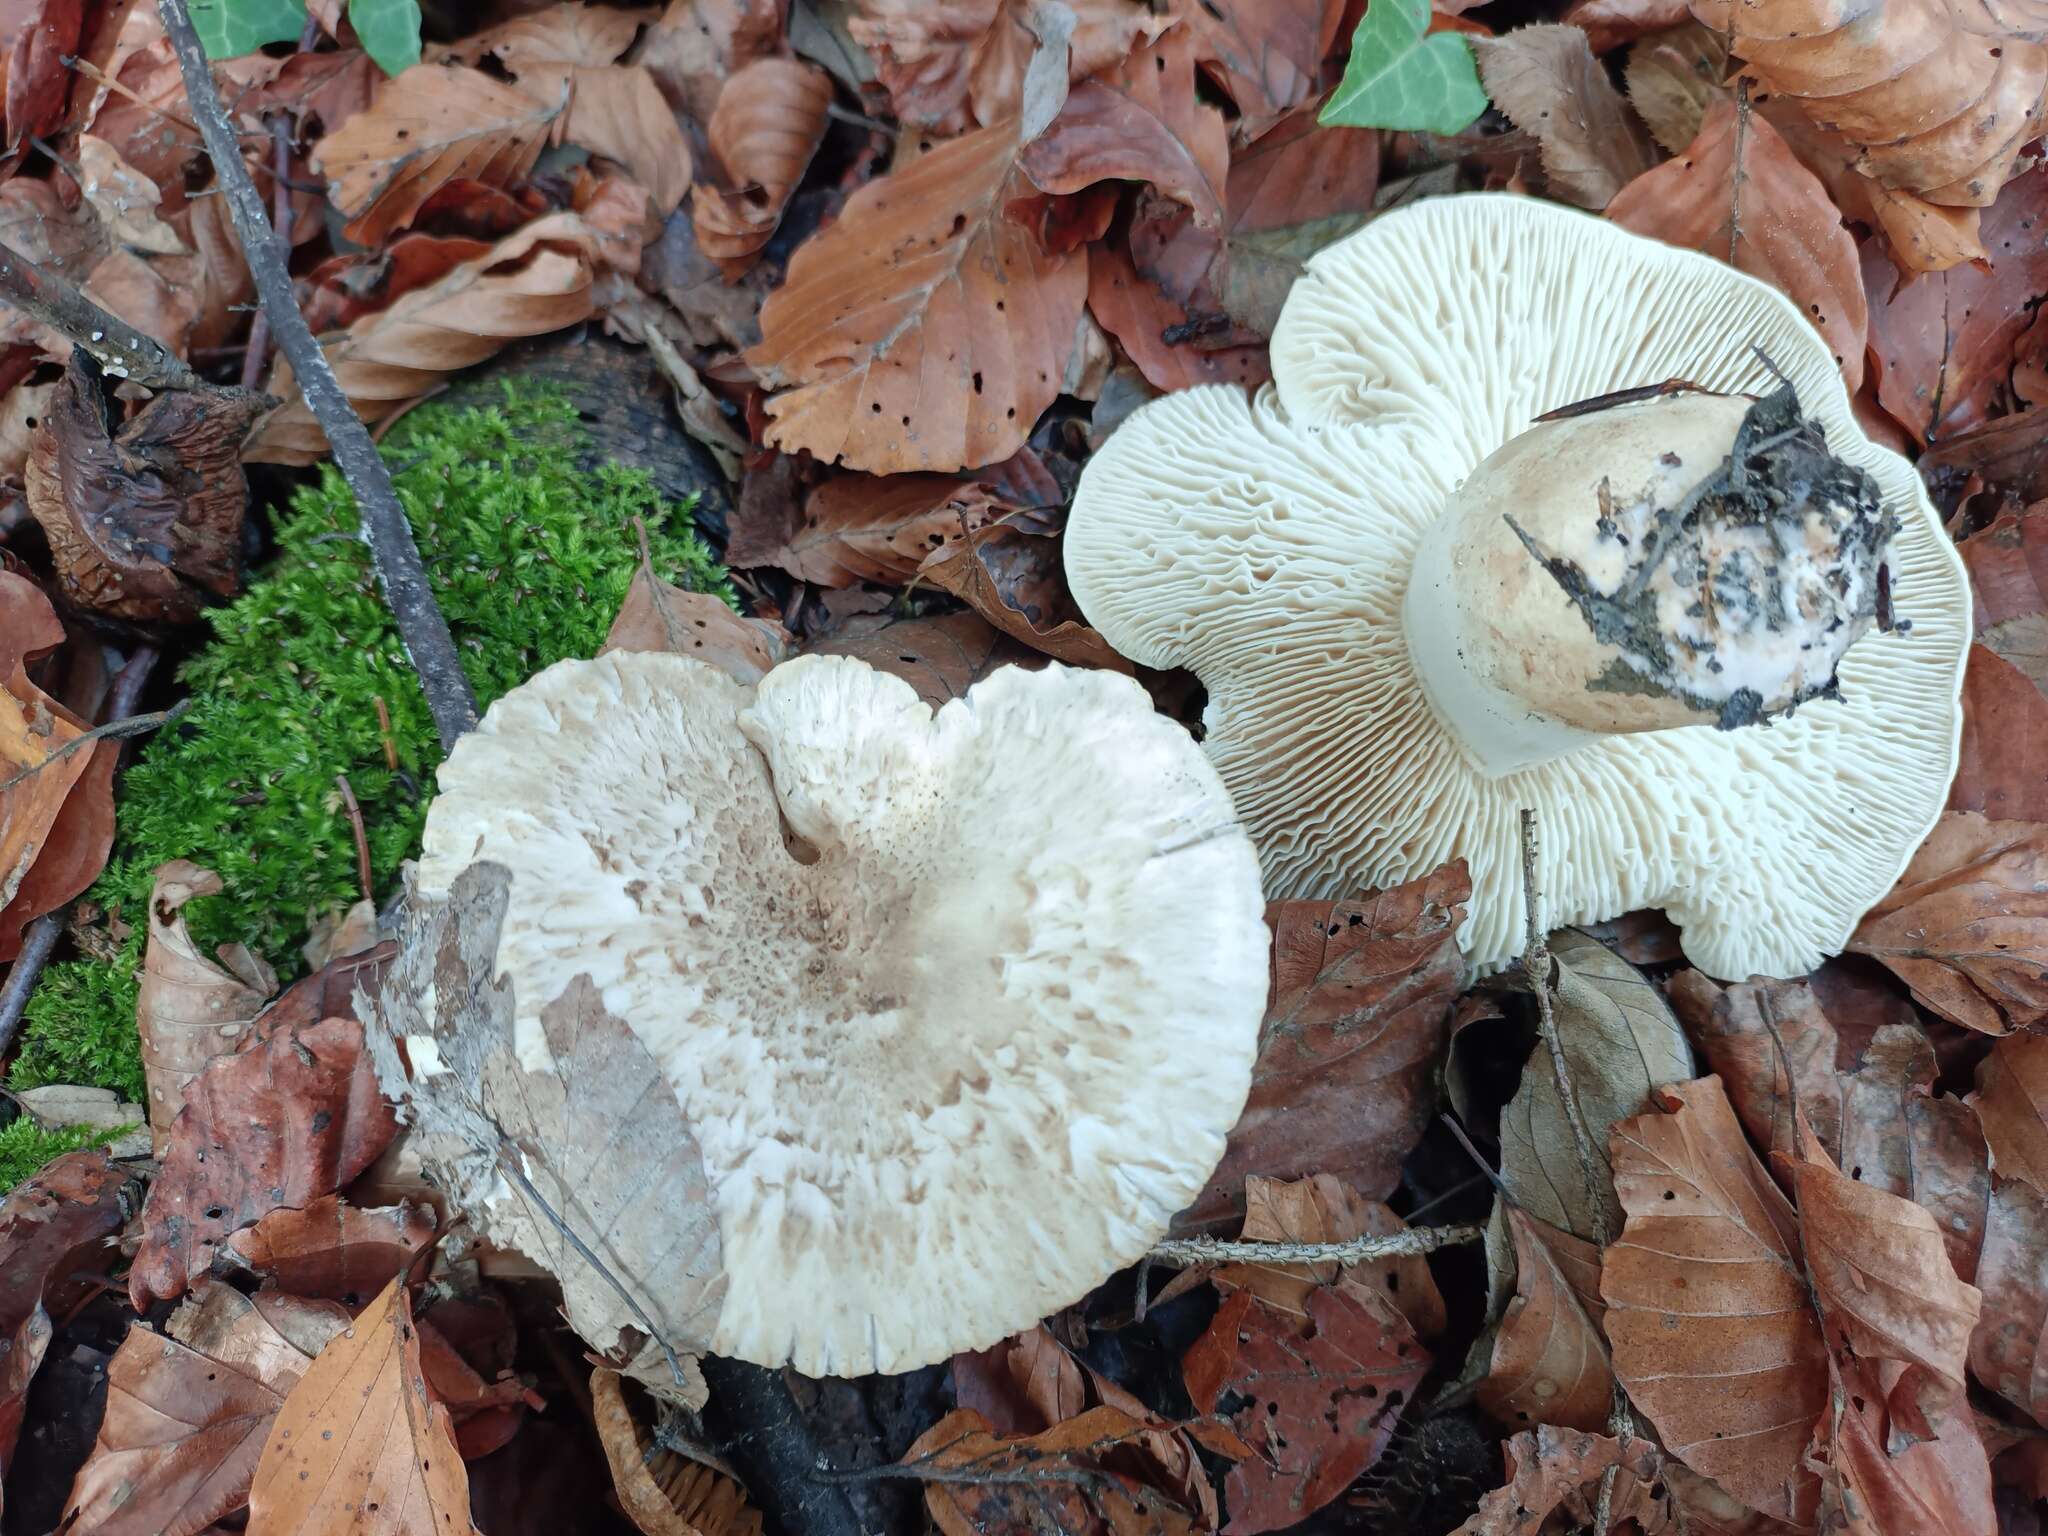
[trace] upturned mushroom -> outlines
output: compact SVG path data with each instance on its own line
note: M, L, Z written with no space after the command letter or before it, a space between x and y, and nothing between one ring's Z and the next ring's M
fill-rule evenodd
M423 900L443 899L479 863L509 871L496 947L518 1062L431 1037L409 1040L415 1079L465 1072L509 1104L532 1096L487 1079L557 1071L550 1041L572 1038L559 998L591 995L646 1048L700 1154L717 1241L689 1245L722 1273L669 1274L618 1248L621 1219L583 1237L641 1282L713 1299L699 1332L671 1344L819 1374L901 1371L994 1343L1083 1294L1149 1249L1214 1168L1248 1091L1266 990L1267 942L1256 858L1213 768L1129 678L1064 668L1001 669L934 714L905 683L850 658L809 657L778 666L753 687L674 655L620 653L554 666L498 701L443 766L416 881ZM423 993L453 974L425 957ZM608 1154L584 1146L579 1165L601 1170ZM656 1298L650 1317L689 1316ZM573 1227L580 1192L560 1191Z
M1274 384L1251 400L1225 386L1186 391L1147 405L1122 425L1085 469L1065 539L1067 575L1084 614L1121 652L1149 665L1191 667L1208 689L1206 744L1261 855L1270 896L1330 896L1416 876L1455 856L1470 862L1475 891L1462 942L1477 965L1502 964L1522 946L1518 811L1533 807L1547 831L1543 886L1548 920L1567 925L1661 905L1680 926L1688 958L1716 977L1801 973L1843 945L1861 913L1889 888L1940 811L1955 767L1971 607L1961 566L1911 465L1864 438L1825 343L1782 294L1720 263L1526 197L1475 195L1434 199L1388 215L1315 257L1289 297L1272 341Z

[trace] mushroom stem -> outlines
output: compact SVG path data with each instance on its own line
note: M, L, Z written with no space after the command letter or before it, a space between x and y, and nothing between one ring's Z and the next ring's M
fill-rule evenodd
M1540 420L1475 468L1418 554L1404 601L1402 624L1428 700L1483 772L1499 775L1542 762L1603 736L1710 724L1726 730L1761 722L1834 690L1837 666L1848 647L1886 617L1885 557L1895 525L1868 473L1829 455L1822 433L1786 386L1761 400L1689 390L1571 411Z

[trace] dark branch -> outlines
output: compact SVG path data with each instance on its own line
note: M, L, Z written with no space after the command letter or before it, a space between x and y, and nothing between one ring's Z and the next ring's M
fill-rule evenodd
M0 242L0 301L63 333L75 345L91 355L106 374L154 389L193 390L203 383L191 369L150 336L98 306L68 282Z

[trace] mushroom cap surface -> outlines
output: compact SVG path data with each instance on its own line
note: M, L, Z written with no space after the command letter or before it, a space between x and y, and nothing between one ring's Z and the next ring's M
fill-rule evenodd
M1508 194L1433 198L1384 216L1313 257L1289 296L1272 340L1274 382L1252 399L1224 385L1183 391L1146 405L1123 423L1084 470L1065 540L1068 580L1085 615L1119 651L1147 665L1191 667L1208 689L1206 746L1260 852L1270 897L1332 897L1417 877L1455 855L1468 859L1475 891L1461 943L1479 966L1504 964L1523 944L1518 809L1540 812L1544 917L1554 927L1662 906L1679 926L1691 962L1718 978L1801 974L1842 947L1862 913L1889 889L1940 812L1956 765L1971 607L1964 571L1912 466L1860 433L1834 358L1802 314L1778 291L1705 256L1649 240L1577 211ZM1763 394L1777 381L1758 351L1790 381L1837 457L1869 470L1901 525L1890 555L1893 607L1909 631L1865 638L1842 659L1839 698L1810 701L1789 718L1728 732L1700 726L1600 738L1554 759L1492 777L1482 771L1423 698L1400 620L1410 570L1466 475L1542 414L1605 394L1682 379L1717 392Z
M906 683L847 657L807 657L777 667L752 689L703 664L670 655L620 653L555 665L500 700L448 758L426 829L418 886L435 896L479 858L513 872L497 962L514 987L518 1054L528 1071L549 1065L539 1012L583 973L662 1065L705 1159L728 1285L715 1330L700 1348L817 1375L906 1370L996 1342L1077 1298L1146 1251L1204 1184L1245 1101L1264 1008L1268 959L1257 859L1213 767L1128 677L1059 667L1001 669L934 714Z

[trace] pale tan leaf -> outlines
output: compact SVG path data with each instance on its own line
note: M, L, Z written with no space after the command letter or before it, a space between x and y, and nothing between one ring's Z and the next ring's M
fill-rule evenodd
M655 215L665 217L679 207L692 182L691 149L674 112L647 70L638 66L580 66L572 72L570 105L560 133L564 139L620 164L651 194Z
M1709 106L1727 97L1726 75L1727 53L1722 36L1690 20L1683 25L1645 35L1631 46L1623 72L1629 99L1659 145L1670 155L1683 154L1698 134Z
M630 59L651 72L665 97L700 123L708 123L726 81L753 61L779 53L782 32L783 0L670 0L660 17L648 28Z
M618 9L584 4L577 0L562 0L553 6L513 18L473 34L448 47L446 55L473 66L487 56L494 57L516 76L523 76L529 68L546 65L600 67L614 63L632 45L641 27L654 19L656 8Z
M188 247L157 213L161 192L156 184L122 159L112 144L86 133L77 141L76 156L83 179L79 188L106 225L111 240L144 252L167 255L184 254Z
M683 654L716 666L743 683L753 684L789 653L792 643L787 631L767 621L742 617L715 596L687 591L656 578L651 580L644 568L637 573L599 654L622 650Z
M822 69L793 60L774 58L753 62L727 82L708 126L708 140L720 175L716 184L700 182L693 197L692 214L699 249L721 263L745 265L771 237L791 196L823 137L832 96L832 80Z
M1571 25L1545 24L1518 28L1498 37L1474 37L1471 41L1487 93L1510 120L1537 140L1549 189L1558 198L1595 211L1606 207L1624 185L1652 167L1656 158L1645 130L1593 54L1583 31Z
M1614 1384L1604 1340L1578 1299L1537 1227L1525 1214L1510 1206L1506 1209L1517 1261L1517 1294L1509 1304L1495 1338L1490 1371L1478 1388L1478 1402L1496 1419L1517 1429L1540 1424L1597 1432L1607 1426Z
M1346 1265L1230 1265L1219 1268L1213 1277L1219 1285L1247 1288L1269 1307L1308 1325L1307 1299L1316 1289L1335 1283L1340 1289L1370 1291L1407 1318L1419 1337L1430 1338L1444 1331L1448 1321L1445 1303L1423 1256L1417 1255ZM1246 1213L1239 1240L1250 1242L1336 1243L1367 1236L1382 1236L1405 1230L1407 1225L1383 1203L1366 1199L1333 1176L1321 1173L1291 1181L1252 1176L1245 1180Z
M1976 1091L1968 1097L1980 1120L2000 1177L2024 1180L2038 1192L2048 1195L2048 1037L2024 1032L1998 1041L1977 1068Z

